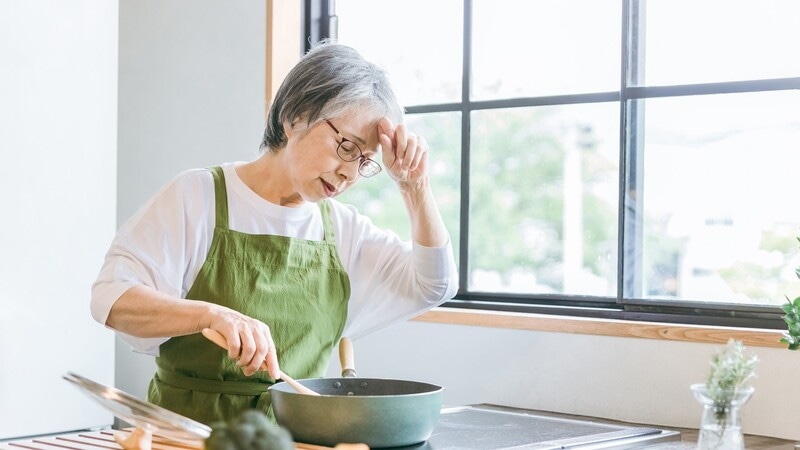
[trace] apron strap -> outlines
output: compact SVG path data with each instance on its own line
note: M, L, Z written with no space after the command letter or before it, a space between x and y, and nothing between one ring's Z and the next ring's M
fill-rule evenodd
M238 395L258 397L256 408L271 415L271 395L267 388L273 385L269 383L238 381L229 381L206 379L186 376L157 367L156 377L159 381L174 387L188 390L229 395Z
M223 170L220 166L210 167L214 179L215 193L215 213L216 227L228 230L228 213L227 192Z
M183 389L213 393L236 395L249 395L253 396L263 394L273 384L251 381L228 381L208 379L187 376L166 370L162 368L157 368L156 375L158 379L166 384Z
M220 166L215 166L210 168L214 179L215 193L215 213L216 227L224 229L228 229L228 219L229 215L228 211L227 192L223 170ZM325 200L319 203L323 222L324 238L325 242L334 242L333 224L330 215L330 206L329 201Z
M319 205L321 212L321 216L323 221L324 237L324 241L329 242L334 242L334 236L332 220L330 214L330 206L329 201L325 200L321 202L320 201Z

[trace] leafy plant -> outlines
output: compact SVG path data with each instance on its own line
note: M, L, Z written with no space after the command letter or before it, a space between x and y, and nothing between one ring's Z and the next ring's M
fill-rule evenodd
M800 346L800 297L796 297L793 301L789 301L781 307L786 314L783 316L783 320L787 323L787 331L783 332L783 337L780 342L787 344L789 350L797 350Z
M755 376L755 370L758 360L756 355L749 356L745 352L745 347L742 342L730 339L726 347L714 355L710 362L711 368L706 384L709 397L713 400L715 417L720 425L724 424L732 402L738 391L747 385L748 380Z
M787 303L782 306L783 311L786 313L783 318L787 325L787 331L783 332L783 337L780 342L787 344L789 350L797 350L800 346L800 297L796 297L794 300L790 300L787 296ZM800 279L800 268L795 269L795 273Z

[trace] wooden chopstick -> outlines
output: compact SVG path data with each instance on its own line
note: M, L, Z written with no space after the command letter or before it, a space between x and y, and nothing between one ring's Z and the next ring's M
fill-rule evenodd
M328 450L332 449L332 447L328 447L310 444L304 443L297 443L296 441L295 445L295 449L298 450Z

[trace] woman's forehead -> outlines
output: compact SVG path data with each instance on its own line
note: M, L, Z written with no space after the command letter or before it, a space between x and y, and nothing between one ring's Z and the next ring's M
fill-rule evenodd
M381 118L373 114L367 114L355 112L343 115L339 117L330 119L343 135L366 149L368 148L372 149L377 145L378 139L378 124Z

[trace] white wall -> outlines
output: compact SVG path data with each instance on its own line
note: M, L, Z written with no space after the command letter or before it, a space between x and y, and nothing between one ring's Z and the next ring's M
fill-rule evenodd
M699 428L701 408L689 391L689 384L705 381L710 357L722 346L707 344L490 328L417 322L408 322L374 334L353 343L358 376L418 380L445 386L444 403L451 405L489 403L665 426ZM797 387L797 378L800 373L800 353L777 348L747 348L759 357L758 376L752 381L756 392L742 410L743 424L746 433L800 440L800 391ZM327 376L339 376L338 361L332 361Z
M210 166L229 161L254 159L257 155L264 124L265 98L266 2L258 0L121 0L119 7L119 109L118 220L120 225L166 182L185 169ZM152 358L131 352L127 345L117 340L116 387L144 398L147 384L155 368Z
M99 0L7 0L0 3L0 212L0 384L0 439L72 430L111 424L113 416L60 377L69 370L107 384L113 384L113 333L94 323L89 314L89 293L116 225L117 28L117 1Z
M254 157L263 123L264 73L264 2L223 2L208 0L120 0L120 62L119 221L124 220L163 184L182 169ZM483 328L410 322L356 341L357 365L362 376L424 380L445 386L445 401L449 404L493 403L673 426L698 427L701 409L689 393L689 384L703 381L715 345ZM800 355L779 349L754 349L761 358L755 396L743 410L746 432L800 439L800 413L793 406L800 398L800 391L782 395L800 369ZM143 397L153 370L152 358L132 354L125 345L117 345L117 387ZM333 362L328 375L336 377L338 364Z

